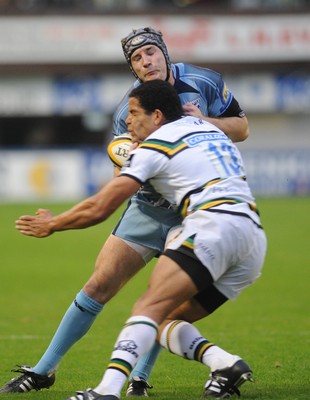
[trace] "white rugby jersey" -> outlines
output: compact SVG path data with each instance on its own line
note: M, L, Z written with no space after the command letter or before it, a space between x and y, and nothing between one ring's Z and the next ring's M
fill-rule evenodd
M213 208L247 214L259 223L254 199L245 177L245 172L243 162L239 150L225 134L212 124L194 117L188 116L164 125L153 133L131 153L130 157L121 171L121 175L129 176L135 179L142 185L150 183L154 189L173 205L177 206L179 211L183 217L189 213L199 209L208 209Z

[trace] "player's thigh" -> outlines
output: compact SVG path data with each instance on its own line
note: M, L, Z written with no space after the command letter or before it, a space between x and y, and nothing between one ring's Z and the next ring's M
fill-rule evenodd
M155 267L150 279L148 289L135 305L133 311L133 315L145 315L155 320L156 322L161 323L165 317L178 307L182 303L191 298L196 294L198 290L191 278L177 263L168 257L162 255Z

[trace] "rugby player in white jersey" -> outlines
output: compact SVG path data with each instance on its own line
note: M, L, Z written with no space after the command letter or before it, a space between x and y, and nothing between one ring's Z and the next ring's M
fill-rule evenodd
M196 360L210 368L211 374L205 386L204 397L209 398L227 398L240 393L239 388L245 381L252 380L252 370L241 357L228 353L203 337L191 323L201 319L214 311L228 299L233 300L260 276L266 252L267 243L253 195L247 182L244 166L238 149L226 135L214 125L195 117L182 117L182 107L175 89L166 81L154 80L145 83L134 89L129 96L129 114L127 120L128 129L140 144L130 155L119 176L104 188L98 198L101 209L101 220L107 218L124 200L147 182L171 204L175 207L183 220L179 234L167 244L166 249L160 257L151 276L148 288L133 308L132 315L126 322L115 344L110 362L102 380L96 388L80 392L67 400L120 400L121 391L132 370L140 357L152 348L156 339L171 352L190 360ZM68 229L79 227L83 220L82 212L78 220L68 216L66 225Z
M220 74L212 70L184 63L171 63L167 48L161 33L151 28L144 28L135 30L121 41L125 57L134 75L137 79L124 97L117 110L114 117L113 133L117 136L127 131L126 119L128 114L128 93L142 82L157 79L165 80L174 86L182 103L184 114L198 117L214 124L227 134L234 142L244 141L249 135L248 121L243 111L223 80ZM167 234L180 224L180 219L168 202L163 199L151 186L146 183L131 200L119 224L113 232L115 240L122 239L133 249L142 256L145 263L162 252ZM151 387L148 382L150 374L161 349L159 345L155 344L151 351L146 354L139 362L131 374L128 386L127 395L132 396L147 396L147 389Z
M118 291L123 285L152 259L163 251L168 232L181 223L181 217L167 201L147 183L132 197L124 214L119 223L102 248L97 259L94 272L67 310L55 334L43 355L34 368L22 366L15 371L23 373L1 388L0 392L27 392L34 389L38 390L52 386L55 380L55 373L64 355L89 329L104 306ZM121 41L126 60L137 80L133 86L137 86L142 82L155 79L165 79L175 87L183 106L183 112L187 115L192 115L211 122L222 130L234 141L242 141L248 137L248 121L236 100L225 84L220 74L214 71L182 63L172 64L161 33L151 28L136 29ZM127 394L147 396L147 390L150 386L147 381L161 348L157 343L150 352L143 357L132 372ZM115 113L113 130L115 135L119 135L127 131L128 95L126 95ZM43 228L52 220L52 214L44 209L37 212Z

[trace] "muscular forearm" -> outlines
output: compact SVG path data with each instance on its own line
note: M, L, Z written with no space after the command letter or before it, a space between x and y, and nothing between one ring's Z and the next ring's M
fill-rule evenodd
M38 209L35 215L25 215L20 217L16 222L16 229L20 231L22 234L39 238L47 237L58 231L62 231L72 229L80 229L88 227L100 222L103 220L103 214L97 211L96 210L97 206L95 203L95 195L94 198L90 198L80 203L68 210L58 215L54 216L50 210L44 209Z
M50 228L52 232L74 229L81 229L89 227L97 224L101 222L106 218L104 210L100 209L101 201L100 197L97 194L79 203L70 209L60 214L53 217L50 223Z
M246 117L231 116L227 117L220 117L216 118L203 115L198 107L190 103L186 103L183 107L184 115L190 115L195 117L200 118L211 123L216 126L220 129L234 142L240 142L246 140L249 135L249 130L248 121Z
M83 229L97 224L103 221L107 218L129 197L138 190L139 184L132 179L124 177L119 177L114 179L95 195L90 197L79 203L70 209L58 215L54 216L49 210L39 209L34 216L25 215L20 217L16 222L16 228L24 235L40 238L49 236L55 232L74 229Z
M79 203L67 211L57 216L53 217L53 232L71 229L83 229L97 224L103 221L107 218L131 195L135 192L139 186L135 181L122 177L115 178L95 195Z
M220 129L234 142L239 142L243 141L247 139L249 135L249 130L248 121L246 117L230 117L218 118L204 117L203 119L211 123L216 126Z

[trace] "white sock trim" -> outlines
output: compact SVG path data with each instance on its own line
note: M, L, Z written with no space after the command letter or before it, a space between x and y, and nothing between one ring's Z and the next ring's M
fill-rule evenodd
M157 331L158 331L158 324L152 319L148 317L144 316L132 316L125 322L124 327L125 327L136 324L145 324L151 326Z

